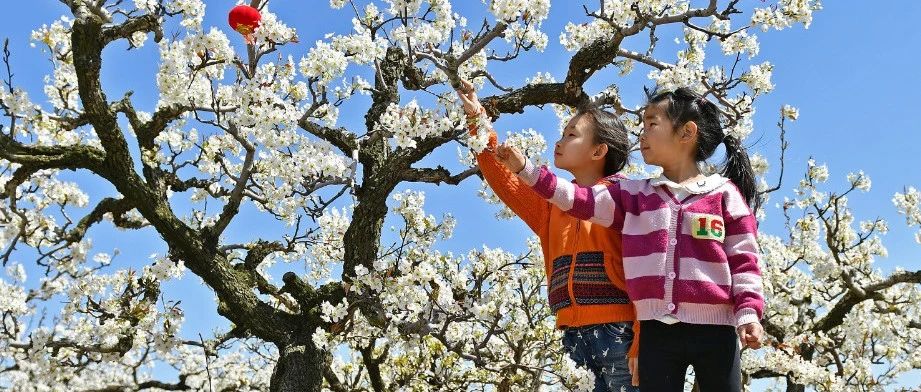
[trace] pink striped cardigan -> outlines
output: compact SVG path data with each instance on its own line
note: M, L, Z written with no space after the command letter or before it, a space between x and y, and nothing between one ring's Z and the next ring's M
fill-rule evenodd
M623 259L628 294L635 305L638 320L659 319L669 314L686 323L740 326L761 320L764 305L761 276L758 261L759 256L756 221L750 209L736 187L726 177L710 176L704 186L683 200L677 200L665 185L655 185L649 180L622 180L609 185L600 184L588 187L560 180L545 167L538 168L528 161L519 176L539 194L572 216L622 231Z

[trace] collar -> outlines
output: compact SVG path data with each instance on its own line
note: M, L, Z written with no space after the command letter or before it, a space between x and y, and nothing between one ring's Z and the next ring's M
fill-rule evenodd
M653 186L666 186L677 189L682 189L691 194L701 194L710 192L721 186L730 180L716 173L695 181L687 181L681 184L676 183L670 180L662 174L655 178L650 179L650 184Z
M611 183L619 181L628 178L620 173L615 173L615 174L608 176L598 180L595 184L602 183Z
M603 184L609 184L628 178L620 173L617 173L606 177L603 177L597 180L594 185ZM573 179L569 181L574 184L577 182Z

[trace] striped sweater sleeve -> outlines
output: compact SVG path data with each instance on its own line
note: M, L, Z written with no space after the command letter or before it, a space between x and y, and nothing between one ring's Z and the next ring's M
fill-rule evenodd
M620 186L619 181L609 185L599 184L589 187L580 185L566 181L562 181L545 166L537 167L528 160L519 175L523 181L531 187L537 194L546 199L570 215L576 218L619 230L623 228L624 213L615 201L619 200Z
M725 232L724 249L728 260L731 277L731 287L737 326L760 321L763 316L764 303L762 278L759 265L760 253L757 241L757 222L749 207L735 186L729 183L728 189L724 194L723 217L725 224Z

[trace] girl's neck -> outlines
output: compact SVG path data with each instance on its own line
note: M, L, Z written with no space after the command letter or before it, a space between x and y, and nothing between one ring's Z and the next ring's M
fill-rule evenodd
M697 162L691 160L687 160L668 167L663 167L663 174L666 178L675 183L680 184L701 174Z
M570 170L570 172L574 177L575 182L579 185L584 186L592 186L605 176L604 175L603 168L589 167L584 168L580 168L579 170Z

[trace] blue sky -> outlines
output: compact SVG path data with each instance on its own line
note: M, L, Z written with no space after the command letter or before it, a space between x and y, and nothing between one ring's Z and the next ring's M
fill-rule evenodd
M884 2L885 7L855 6L856 2L828 1L806 31L800 26L778 32L758 33L761 50L754 63L767 60L774 64L774 92L758 99L752 150L761 152L772 162L771 183L776 179L779 144L775 125L780 107L786 103L800 108L800 120L788 125L787 169L781 192L772 197L763 231L782 235L781 214L772 206L796 185L810 156L828 165L831 173L828 189L845 189L847 172L862 170L874 181L871 192L850 197L858 219L889 219L891 232L883 238L890 255L877 263L886 272L898 265L911 269L921 268L921 250L891 204L892 195L909 185L920 187L921 128L915 117L921 97L921 78L917 73L920 56L915 43L921 42L921 31L904 21L904 16L921 14L921 2L903 0ZM521 251L530 232L517 220L494 222L495 208L475 196L480 182L473 178L456 187L413 184L399 187L426 190L428 212L438 216L449 212L459 220L454 237L438 247L459 254L483 245ZM0 38L9 38L15 85L27 89L35 102L42 102L42 77L51 72L50 63L38 48L29 48L30 31L68 12L57 0L38 0L6 4L9 17L0 27ZM122 42L104 51L103 84L110 100L119 99L126 90L134 90L135 107L151 112L156 102L157 51L151 40L141 50L126 52ZM596 1L555 1L543 29L550 37L545 53L527 53L516 63L491 67L498 79L506 85L520 85L537 72L549 72L560 80L564 77L570 54L559 44L558 37L567 20L586 21L581 5L596 6ZM349 10L330 10L327 1L273 1L272 8L286 23L297 28L302 42L282 52L299 57L327 32L346 34L351 28ZM164 290L168 299L182 300L186 313L185 333L192 337L227 323L214 311L213 296L191 273L181 281L169 283ZM164 253L163 243L154 231L123 232L100 226L91 232L98 251L121 250L115 265L143 266L151 252ZM533 128L543 133L550 144L557 138L557 120L550 109L529 108L523 115L505 116L495 125L500 131ZM611 83L618 83L628 104L639 104L647 70L639 68L625 80L609 69L594 76L586 88L593 93ZM235 1L207 1L204 29L216 26L229 32L241 54L242 42L226 25L226 12ZM251 209L244 209L244 217L255 219L230 226L228 236L233 239L251 238L255 221L262 233L279 231L273 221L258 217ZM363 115L370 101L364 96L342 107L340 124L363 133ZM112 186L79 173L67 175L81 183L94 200L112 194ZM455 11L469 17L471 26L482 20L484 6L478 1L455 1ZM457 169L457 145L448 145L424 161ZM658 51L666 62L674 60L670 31L664 28L665 37ZM917 372L903 379L903 385L921 385ZM278 270L302 270L298 265L279 266ZM773 1L751 2L747 6L762 6ZM37 273L31 273L30 283L37 283ZM723 57L710 50L709 57ZM367 68L356 71L367 76Z

